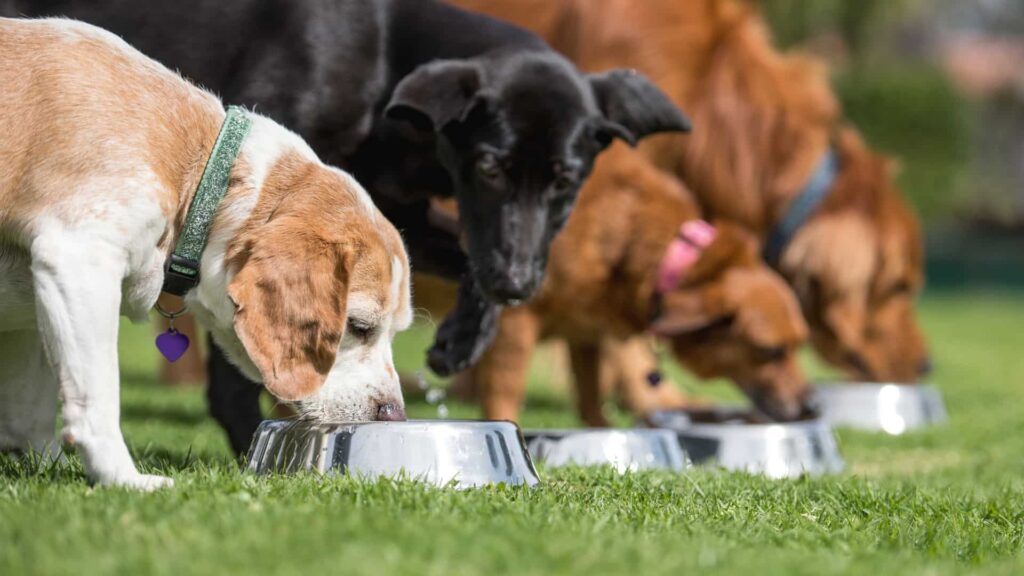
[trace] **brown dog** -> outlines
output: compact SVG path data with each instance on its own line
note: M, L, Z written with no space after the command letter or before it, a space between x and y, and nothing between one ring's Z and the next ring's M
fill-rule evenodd
M644 152L659 166L684 178L709 216L738 222L765 239L780 225L830 146L839 160L839 170L823 202L782 247L777 266L795 288L810 326L814 345L825 358L857 378L914 382L930 370L926 347L915 317L914 299L923 285L923 250L918 221L895 188L887 161L869 149L851 129L840 127L840 112L821 64L808 57L777 53L761 18L749 5L732 0L474 0L458 0L454 3L501 17L535 30L584 69L596 69L610 65L634 67L655 80L666 93L690 112L697 128L690 138L660 138L644 146Z
M651 353L656 340L653 335L643 335L622 340L609 336L602 340L598 372L601 397L615 396L622 407L640 418L660 409L683 408L702 405L683 394L679 387L660 371L657 360ZM417 309L426 313L432 318L442 318L454 307L457 291L457 284L421 274L414 274L415 302ZM569 350L563 341L551 340L546 351L548 376L545 383L552 388L567 388L571 380ZM447 396L465 402L480 403L481 397L473 369L454 376L447 390ZM410 393L418 393L420 388L419 378L412 374L402 374L403 389ZM534 353L535 358L540 351Z
M497 338L473 374L481 390L485 417L515 420L524 397L528 362L538 340L550 336L568 340L582 419L591 426L608 423L601 411L599 362L602 344L609 338L624 340L639 336L649 329L668 339L679 362L703 378L726 377L735 381L760 409L775 419L792 419L801 415L808 388L794 358L807 333L796 301L786 283L758 259L755 239L736 225L723 224L693 253L689 268L665 285L665 265L682 225L700 216L694 203L677 179L659 171L637 153L618 146L599 162L566 227L554 243L544 285L536 298L525 306L504 310Z

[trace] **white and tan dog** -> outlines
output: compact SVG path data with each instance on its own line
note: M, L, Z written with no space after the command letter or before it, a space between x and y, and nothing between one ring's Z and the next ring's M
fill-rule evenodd
M226 115L222 104L105 31L71 20L0 20L0 449L54 451L57 394L63 400L63 442L77 447L90 477L96 482L149 489L168 484L169 479L138 473L119 429L118 314L144 322L161 289L165 265ZM403 402L391 355L391 339L411 322L408 261L400 236L375 208L365 191L347 174L322 164L300 138L269 120L256 115L232 170L227 192L216 213L201 261L201 280L185 301L244 372L309 417L336 420L403 419Z

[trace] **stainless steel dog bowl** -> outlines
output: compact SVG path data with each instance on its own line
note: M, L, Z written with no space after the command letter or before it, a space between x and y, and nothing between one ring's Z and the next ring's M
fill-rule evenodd
M499 483L532 486L540 482L518 427L512 422L447 421L372 422L324 425L301 421L280 420L262 422L250 448L248 469L257 473L294 473L302 471L315 471L323 473L347 473L360 478L402 477L420 480L434 485L466 488Z
M762 474L772 478L794 478L805 474L816 475L840 472L844 467L832 429L828 424L820 420L812 420L790 423L764 423L749 412L727 409L695 411L667 411L654 413L648 418L651 424L676 431L683 448L695 464L720 466L725 469Z
M829 383L817 385L813 402L823 419L835 426L886 432L892 435L900 435L907 431L946 422L948 418L941 393L933 386L868 383Z
M529 450L534 459L553 467L572 465L587 466L611 466L621 473L649 469L683 470L691 465L673 431L656 429L565 429L561 430L527 430L523 432Z

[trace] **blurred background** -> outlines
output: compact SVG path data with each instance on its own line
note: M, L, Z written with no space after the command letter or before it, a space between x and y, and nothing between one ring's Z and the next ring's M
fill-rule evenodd
M831 64L836 88L849 118L865 133L872 144L896 158L902 167L900 183L923 217L928 235L928 277L930 289L963 289L1024 288L1024 254L1017 248L1024 239L1024 3L1020 0L760 0L780 47L806 49L824 58Z
M828 62L833 84L849 121L864 133L869 143L895 160L900 169L898 184L922 217L927 238L927 290L919 308L939 369L936 382L978 379L982 365L992 370L993 393L1005 394L1024 369L1017 359L1017 323L1024 311L1024 151L1024 0L752 0L770 23L777 48L805 50ZM579 425L571 406L571 382L563 355L547 345L532 360L526 421L537 426ZM395 358L404 374L416 374L422 387L446 387L423 367L423 352L431 342L433 324L441 319L428 319L398 338ZM661 368L690 395L714 401L741 402L740 394L725 381L700 382L682 370L663 351ZM434 417L439 406L443 414L458 417L479 417L476 405L448 401L440 394L425 399L409 386L410 413L417 417ZM828 378L840 375L807 350L802 361L810 378ZM961 398L952 393L949 402L963 408L971 400L984 404L975 380ZM609 405L607 412L618 425L628 425L632 419Z
M991 370L992 397L1024 389L1016 386L1024 365L1018 354L1019 326L1024 316L1024 155L1024 0L747 0L757 5L770 23L777 48L807 50L828 62L833 84L849 120L864 134L870 144L893 158L900 168L899 184L922 217L927 237L927 290L919 309L938 366L937 383L968 383L961 397L950 397L951 404L994 405L977 394L981 370ZM433 329L440 320L421 312L416 327L397 338L395 352L412 417L480 417L477 403L448 397L444 390L451 383L434 377L425 366L425 353L433 339ZM571 382L563 352L547 345L532 359L525 421L534 426L578 426L572 405ZM734 387L723 381L699 383L661 352L663 370L691 396L726 402L743 401ZM840 375L807 350L802 359L809 377L827 379ZM166 382L177 369L200 377L184 378L191 383L202 379L203 367L161 364ZM628 425L632 418L610 407L609 414L617 424Z

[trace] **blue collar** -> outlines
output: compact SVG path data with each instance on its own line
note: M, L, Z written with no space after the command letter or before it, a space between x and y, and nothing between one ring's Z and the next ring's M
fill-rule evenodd
M784 215L768 236L763 249L763 258L770 266L777 267L785 249L799 230L811 217L826 198L839 172L839 157L830 146L805 186L791 203Z

